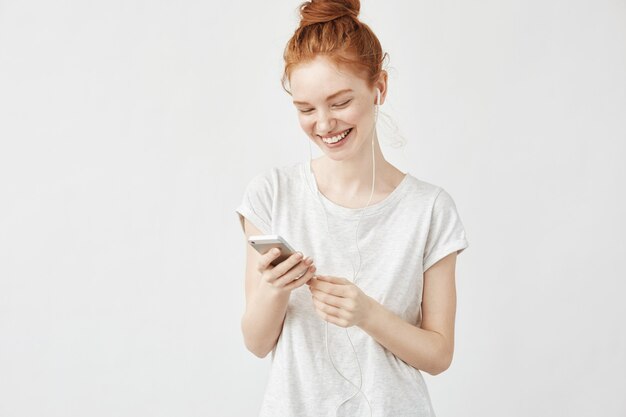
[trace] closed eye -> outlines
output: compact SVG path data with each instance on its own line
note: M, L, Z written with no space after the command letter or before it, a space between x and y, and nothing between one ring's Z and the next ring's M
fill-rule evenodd
M353 99L349 99L344 102L336 104L331 107L335 108L343 108L347 106L352 100ZM312 108L308 109L298 109L299 112L303 114L307 114L311 113L314 109Z
M337 107L341 108L344 107L351 102L352 99L350 99L342 103L337 104L333 107Z

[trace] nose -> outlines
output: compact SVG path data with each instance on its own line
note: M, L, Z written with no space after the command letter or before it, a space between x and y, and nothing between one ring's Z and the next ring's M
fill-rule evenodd
M316 120L315 131L317 134L322 135L332 132L332 130L334 127L335 121L329 112L323 111L319 111L317 114L318 116Z

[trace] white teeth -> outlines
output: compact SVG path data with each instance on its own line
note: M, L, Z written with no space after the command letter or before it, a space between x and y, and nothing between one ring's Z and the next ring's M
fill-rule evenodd
M336 143L346 137L349 132L350 134L351 129L349 129L340 134L330 138L322 138L322 139L325 143L330 144Z

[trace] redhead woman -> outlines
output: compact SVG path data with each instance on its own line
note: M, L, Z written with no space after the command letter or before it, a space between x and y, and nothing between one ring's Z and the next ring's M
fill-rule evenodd
M388 77L382 65L386 55L372 29L359 20L360 1L315 1L302 3L300 24L285 47L283 88L290 94L306 139L323 151L320 157L262 172L250 181L237 210L245 235L279 235L298 251L275 266L271 262L279 255L272 250L261 254L248 245L245 281L246 308L241 323L246 348L261 359L271 353L272 366L260 411L262 417L374 416L415 417L435 416L422 371L435 376L449 368L453 355L456 306L455 269L457 257L469 244L453 199L443 188L401 171L385 159L380 148L376 127L379 106L383 105L388 91Z

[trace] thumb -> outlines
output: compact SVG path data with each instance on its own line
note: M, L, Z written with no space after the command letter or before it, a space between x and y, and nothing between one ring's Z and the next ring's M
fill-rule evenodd
M346 279L341 277L327 276L319 276L318 278L322 281L328 282L336 284L346 284L350 282Z

